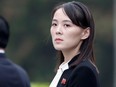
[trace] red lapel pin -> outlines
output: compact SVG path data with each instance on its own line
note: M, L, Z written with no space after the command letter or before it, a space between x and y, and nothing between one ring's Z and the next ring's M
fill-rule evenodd
M66 79L64 77L61 82L61 84L65 85L66 83Z

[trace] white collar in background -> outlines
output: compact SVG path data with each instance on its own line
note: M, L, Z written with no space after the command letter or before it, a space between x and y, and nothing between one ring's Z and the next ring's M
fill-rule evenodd
M6 52L2 49L0 49L0 53L4 53Z

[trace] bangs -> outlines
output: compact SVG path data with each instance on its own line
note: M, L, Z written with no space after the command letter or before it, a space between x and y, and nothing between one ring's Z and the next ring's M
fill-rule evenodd
M73 23L74 24L85 29L85 28L89 27L86 19L85 14L81 7L80 7L76 5L71 3L66 3L68 4L63 4L63 6L64 10L67 15L71 20Z

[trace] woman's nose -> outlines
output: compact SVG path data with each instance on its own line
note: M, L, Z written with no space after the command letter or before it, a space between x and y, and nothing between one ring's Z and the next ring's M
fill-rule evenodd
M62 27L60 26L58 26L56 32L56 34L62 34Z

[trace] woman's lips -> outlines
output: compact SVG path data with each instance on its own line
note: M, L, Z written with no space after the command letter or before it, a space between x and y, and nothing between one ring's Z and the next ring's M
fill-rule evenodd
M56 38L55 41L55 42L59 43L57 42L60 42L64 40L60 38Z

